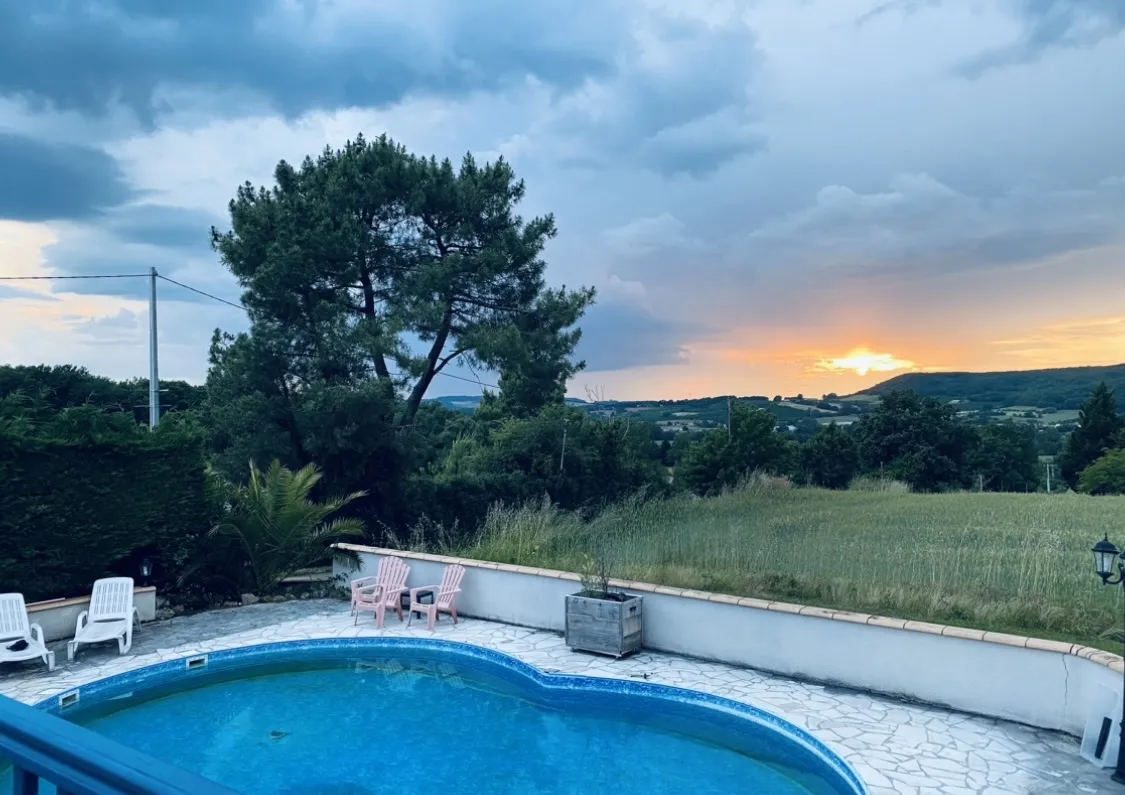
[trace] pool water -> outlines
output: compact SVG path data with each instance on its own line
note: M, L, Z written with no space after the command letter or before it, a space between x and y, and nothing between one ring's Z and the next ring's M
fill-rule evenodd
M837 795L857 792L829 767L808 762L815 756L780 733L739 716L700 714L700 706L684 707L673 701L594 691L543 695L540 686L483 663L439 656L353 655L347 657L282 660L188 674L106 698L84 698L84 707L63 713L70 719L123 744L251 795L400 795L425 792L468 793L472 795L589 795L592 791L624 795L730 795L741 792L768 795Z

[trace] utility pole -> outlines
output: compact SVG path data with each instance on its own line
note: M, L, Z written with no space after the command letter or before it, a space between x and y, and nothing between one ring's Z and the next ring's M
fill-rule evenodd
M157 272L155 267L150 267L150 297L149 304L150 338L149 342L150 354L149 414L149 422L150 428L155 428L159 422L160 413L159 396L157 322L157 299L156 286Z
M732 412L733 396L728 396L728 420L727 424L728 434L728 443L732 438L732 430L731 426L732 420Z
M567 437L567 419L564 418L563 423L563 431L562 444L560 453L559 468L560 473L563 473L564 465L565 452Z
M1046 462L1046 473L1047 477L1046 482L1047 493L1050 494L1051 490L1052 461L1047 460Z

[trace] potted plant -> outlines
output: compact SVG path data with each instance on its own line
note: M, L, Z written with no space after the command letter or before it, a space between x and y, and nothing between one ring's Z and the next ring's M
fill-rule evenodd
M570 648L620 657L641 649L643 629L642 612L643 597L610 590L612 561L603 548L592 554L585 555L583 568L580 572L582 591L566 596L565 641Z

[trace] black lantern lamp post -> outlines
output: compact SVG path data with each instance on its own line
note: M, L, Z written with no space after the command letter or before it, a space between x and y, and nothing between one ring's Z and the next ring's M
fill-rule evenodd
M1105 585L1125 585L1125 563L1121 558L1121 551L1111 542L1107 536L1095 545L1092 550L1095 561L1095 570ZM1121 735L1115 772L1111 778L1116 782L1125 785L1125 710L1124 708L1120 726ZM1117 576L1113 578L1115 567Z
M152 573L153 565L151 560L146 557L140 562L140 571L142 578L142 585L147 586L150 577Z

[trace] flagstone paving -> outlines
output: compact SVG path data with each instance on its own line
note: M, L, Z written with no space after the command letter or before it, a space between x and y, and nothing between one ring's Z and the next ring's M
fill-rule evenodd
M332 600L307 600L229 608L147 624L136 632L130 654L118 657L115 646L83 647L74 663L65 662L65 642L53 645L60 664L53 673L31 663L5 666L0 672L0 694L33 703L90 681L168 659L258 643L331 637L403 636L432 637L473 644L504 652L547 671L605 677L636 678L710 693L761 707L812 732L854 766L874 795L912 795L919 792L946 795L1061 795L1122 793L1122 788L1110 782L1108 770L1098 770L1078 756L1078 740L1062 734L838 688L797 681L749 669L647 651L621 661L570 651L559 634L465 618L457 627L443 619L432 636L419 622L409 629L390 616L382 633L366 614L356 627L345 603Z

